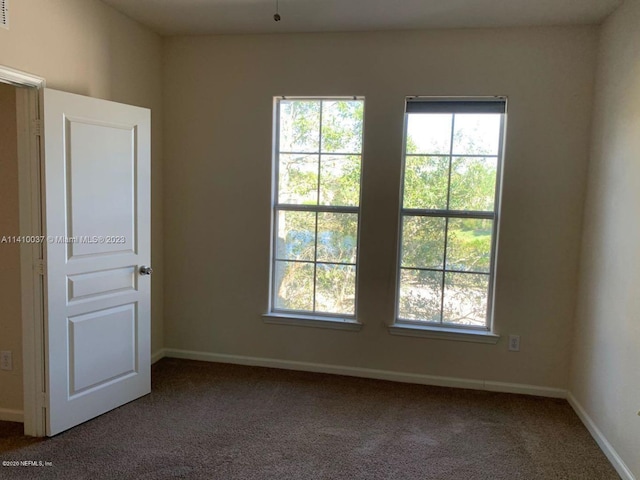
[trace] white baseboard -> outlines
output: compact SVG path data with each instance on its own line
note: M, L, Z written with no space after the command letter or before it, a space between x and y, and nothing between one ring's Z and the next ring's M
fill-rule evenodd
M597 426L591 417L587 413L570 391L567 395L567 400L599 446L623 480L636 480L636 478Z
M165 349L159 349L158 351L154 352L151 356L151 363L152 365L159 361L160 360L165 357Z
M566 398L566 390L530 385L516 384L450 377L416 374L364 368L274 359L192 351L168 348L164 350L164 356L175 358L244 365L333 374L417 384L489 391L532 395L557 398Z
M23 423L24 419L24 415L22 410L16 410L0 408L0 421L4 421L15 422Z
M548 387L523 384L490 381L484 381L484 390L505 393L509 393L539 396L553 398L566 399L567 391L563 389Z

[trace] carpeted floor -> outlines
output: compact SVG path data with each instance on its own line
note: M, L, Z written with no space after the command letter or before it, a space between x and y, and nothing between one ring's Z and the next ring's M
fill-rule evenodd
M20 425L0 421L0 461L27 460L52 462L48 467L0 467L0 479L112 479L159 480L173 478L204 479L396 479L472 480L477 479L619 479L617 475L566 401L524 396L413 385L329 375L169 359L165 359L153 366L153 393L48 440L35 440L20 436Z

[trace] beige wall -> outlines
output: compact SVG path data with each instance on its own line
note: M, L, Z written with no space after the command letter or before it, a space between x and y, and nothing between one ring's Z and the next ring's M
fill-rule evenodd
M0 243L0 350L13 351L13 371L0 371L0 409L21 410L23 400L22 377L21 303L20 272L20 251L19 244ZM19 230L18 173L16 107L16 95L14 87L0 83L0 238L7 236L18 236Z
M625 4L603 25L600 45L592 147L585 215L578 307L575 324L571 389L574 396L631 470L636 478L640 478L640 380L640 226L638 219L640 196L640 0L626 0Z
M162 38L97 0L21 0L11 2L10 30L0 29L0 64L45 77L48 87L75 93L151 108L152 112L152 259L154 270L152 293L152 352L163 346L162 261L163 255L162 212Z
M165 40L165 268L165 339L169 348L290 360L565 388L568 384L570 334L575 305L576 279L588 146L597 35L595 27L379 33L180 37ZM393 320L395 270L404 96L409 95L508 95L510 112L504 177L504 200L497 275L496 330L503 335L514 333L522 335L521 353L508 353L505 336L496 346L388 335L385 325ZM358 333L293 326L266 325L261 318L268 305L272 107L273 95L364 95L366 99L359 309L359 319L367 325Z
M571 340L575 336L570 389L636 475L640 475L637 411L640 407L638 300L635 287L640 283L640 231L631 207L639 204L640 100L640 1L630 0L605 24L601 37L598 82L575 334L570 326L576 299L576 285L598 29L594 27L340 34L180 37L165 39L164 72L162 39L96 0L22 0L11 4L11 30L0 29L0 63L45 77L49 87L151 108L153 121L153 352L162 347L566 388L568 384ZM393 315L403 98L407 95L509 95L510 105L496 296L496 330L503 335L521 334L522 352L508 354L504 337L497 346L390 336L385 327ZM365 95L367 103L361 249L359 318L367 325L360 333L262 324L261 315L267 310L268 294L272 96L279 95ZM15 370L10 374L0 372L0 408L21 409L21 396L18 282L0 280L0 349L13 349ZM3 139L0 233L17 230L16 202L17 170L4 151L9 145ZM16 247L0 248L1 275L20 278ZM162 106L166 108L163 193ZM2 135L12 133L0 125Z

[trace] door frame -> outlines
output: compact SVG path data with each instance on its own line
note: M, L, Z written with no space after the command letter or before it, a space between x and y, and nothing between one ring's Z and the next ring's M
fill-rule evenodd
M28 243L20 243L21 281L22 332L23 394L23 408L22 417L25 435L41 437L45 436L46 395L45 360L45 304L44 281L46 273L44 266L44 242ZM19 201L20 236L44 238L46 234L44 230L43 179L41 106L42 92L46 82L44 78L0 65L0 82L27 88L18 88L16 99L17 106Z

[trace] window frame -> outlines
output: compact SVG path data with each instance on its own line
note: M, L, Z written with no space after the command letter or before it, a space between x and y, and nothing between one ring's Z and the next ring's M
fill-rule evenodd
M274 96L273 119L271 220L270 224L271 232L269 291L268 313L263 315L266 323L288 324L348 330L359 330L362 324L357 321L360 254L362 186L363 182L365 125L366 106L365 97L357 95L347 96ZM353 152L322 152L322 110L324 101L357 101L362 101L363 111L361 143L360 156L360 171L358 201L357 206L342 206L320 205L319 189L321 184L320 175L322 154L344 156L357 155ZM304 152L305 155L318 155L318 205L279 204L280 170L280 110L282 101L297 101L321 101L319 124L319 139L318 152ZM313 311L303 310L279 309L275 307L275 290L277 236L278 215L281 211L316 213L314 261L290 261L314 265L313 296ZM357 231L355 264L335 262L319 262L317 258L318 226L317 213L336 213L355 214L357 218ZM315 311L316 286L317 279L316 270L318 264L343 265L355 267L354 310L353 315ZM284 152L290 154L295 152Z
M453 97L422 96L405 96L400 188L397 246L396 251L396 285L394 315L394 321L390 328L390 332L395 335L418 336L485 343L496 343L500 337L494 333L495 288L499 227L501 214L504 156L508 109L508 98L503 96ZM407 139L409 118L408 105L415 102L438 103L480 104L488 102L504 104L504 112L500 114L500 128L496 167L496 179L493 211L449 210L431 209L404 208L404 201L407 152ZM492 231L487 298L486 323L482 326L445 323L442 318L446 272L455 270L446 270L448 221L453 218L492 219ZM400 297L402 265L403 230L404 220L408 217L421 217L442 218L446 222L443 265L441 269L415 269L422 271L441 271L443 275L440 311L441 317L440 322L406 319L400 317ZM453 154L451 141L450 152L446 155L432 155L447 157L449 161L447 199L451 194L451 182ZM456 112L444 111L435 113L452 113L454 123ZM451 136L456 129L453 122ZM471 274L476 272L463 271Z

